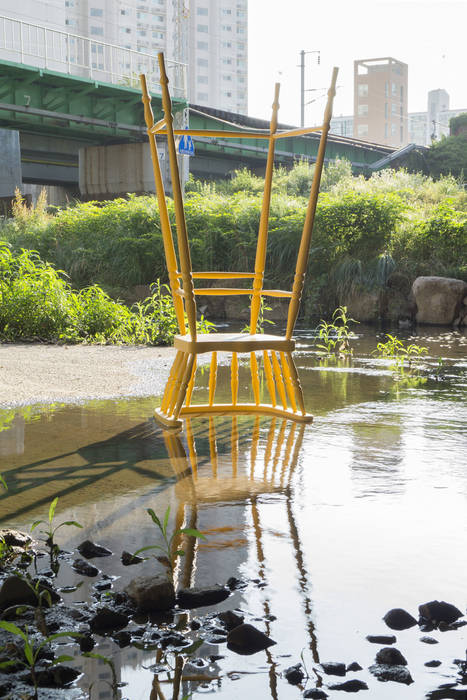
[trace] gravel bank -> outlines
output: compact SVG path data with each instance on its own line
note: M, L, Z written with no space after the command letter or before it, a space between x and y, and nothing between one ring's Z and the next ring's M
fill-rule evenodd
M87 400L134 396L161 395L175 351L170 347L86 346L79 345L62 346L35 344L0 344L0 408L9 408L30 404L55 402L78 403Z

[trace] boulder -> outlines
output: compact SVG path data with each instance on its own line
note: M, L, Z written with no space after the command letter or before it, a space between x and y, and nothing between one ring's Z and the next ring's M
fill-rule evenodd
M192 608L213 605L223 601L230 595L230 589L226 587L218 585L204 588L200 587L195 587L187 589L180 589L177 595L177 601L180 607L185 608Z
M380 681L386 682L387 681L391 681L409 685L414 682L409 671L405 666L399 665L393 665L375 664L369 667L369 671Z
M347 666L346 671L347 672L354 672L362 670L362 668L358 662L354 661Z
M455 605L441 601L434 600L419 606L419 612L421 617L438 625L441 622L448 624L454 623L458 618L462 617L463 614Z
M440 666L441 665L441 661L439 660L432 660L427 662L426 663L425 661L424 666L431 668L435 668Z
M417 620L409 613L403 609L395 608L387 612L383 618L388 627L395 630L402 630L411 628L417 624Z
M130 599L140 611L144 612L157 611L164 611L173 608L175 604L175 594L173 585L165 576L157 575L152 576L141 576L132 580L124 590Z
M304 698L311 698L314 700L324 700L329 697L327 693L323 690L320 688L312 688L306 690L303 695Z
M31 537L25 533L12 529L0 529L0 540L4 540L5 544L11 547L17 547L26 548L32 541Z
M228 610L218 614L217 617L223 624L228 631L230 631L244 622L244 616L236 613L232 610Z
M416 319L418 323L423 323L437 325L451 325L459 315L464 298L467 294L467 283L461 280L450 278L429 276L419 277L414 281L412 289L417 307Z
M420 641L427 644L437 644L438 642L438 640L437 640L432 637L425 635L420 638Z
M23 579L18 576L13 575L6 578L3 582L0 589L0 609L2 610L15 605L37 605L37 597L31 587Z
M396 648L392 647L385 647L377 651L376 658L376 663L379 664L393 666L398 665L405 666L407 665L407 661L400 651Z
M276 644L277 643L252 625L245 623L236 627L230 631L227 637L228 648L237 653L243 655L248 655L256 653Z
M143 562L145 560L141 557L137 556L126 551L123 551L121 557L121 561L124 566L128 566L138 564Z
M90 540L85 540L79 545L78 545L77 549L83 558L90 559L96 557L102 557L111 556L112 552L108 549L98 544L94 543Z

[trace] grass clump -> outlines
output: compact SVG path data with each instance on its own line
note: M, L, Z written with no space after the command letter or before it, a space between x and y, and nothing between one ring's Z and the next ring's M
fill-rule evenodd
M35 251L22 250L15 254L7 243L0 241L0 340L12 341L21 340L36 340L52 342L71 342L141 344L161 345L169 343L178 328L171 298L160 283L153 284L151 296L130 308L112 299L96 284L76 292L72 289L63 271L57 270L48 262L44 262Z

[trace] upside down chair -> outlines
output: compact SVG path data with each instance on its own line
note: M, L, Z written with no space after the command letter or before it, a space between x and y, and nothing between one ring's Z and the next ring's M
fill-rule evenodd
M145 76L141 75L145 119L148 133L168 276L179 329L174 341L176 353L160 406L155 412L155 418L166 428L182 428L182 416L201 414L266 414L279 416L306 423L313 420L312 415L306 412L303 394L293 355L295 344L292 336L298 315L308 258L314 219L338 70L334 67L322 126L278 131L279 83L276 87L269 130L247 130L224 121L220 130L175 129L173 121L172 108L163 53L158 54L162 98L163 118L155 124ZM257 244L254 272L215 271L193 271L177 157L175 137L188 135L196 137L228 139L266 139L268 146L264 189ZM275 147L278 140L311 133L321 132L313 179L298 253L292 290L263 289ZM197 329L197 312L196 297L203 295L246 295L251 297L249 333L199 333ZM277 297L290 299L285 335L275 335L257 332L262 297ZM159 157L156 135L166 136L176 223L177 250L173 239ZM205 404L191 404L195 380L197 355L211 353L208 400ZM215 403L218 352L231 353L231 402ZM238 401L239 353L248 353L250 358L252 401L243 404ZM253 280L249 288L194 287L194 281L203 280ZM257 354L262 360L266 388L262 391Z

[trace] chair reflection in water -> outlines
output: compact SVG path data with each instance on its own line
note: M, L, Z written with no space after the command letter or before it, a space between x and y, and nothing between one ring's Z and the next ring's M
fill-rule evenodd
M175 577L180 587L194 586L197 569L203 562L202 555L215 556L217 546L225 553L225 539L216 545L216 533L224 536L223 519L219 525L219 517L224 518L225 505L235 505L244 509L239 523L241 531L245 531L244 518L250 519L251 541L237 540L234 533L230 549L252 548L250 554L240 551L237 560L243 562L246 555L253 566L256 558L256 576L263 585L269 583L265 549L265 531L261 525L261 510L264 496L275 494L274 509L280 503L284 509L287 534L296 564L302 614L305 621L308 644L314 662L319 663L317 643L312 616L309 575L292 506L292 493L293 477L298 463L306 425L282 419L240 418L235 416L224 418L212 416L198 419L194 425L191 418L186 418L186 432L184 438L173 431L164 431L164 439L172 468L177 479L176 492L179 505L176 517L176 527L201 527L217 523L218 531L212 526L207 544L188 537L174 544L175 549L181 546L186 556L179 560ZM266 634L274 636L272 612L268 589L264 587L261 594ZM273 654L267 649L266 653L269 669L269 686L272 699L277 697L277 670ZM220 559L229 563L229 577L236 572L232 570L233 559L231 554ZM180 668L181 679L189 681Z
M160 407L155 413L156 419L167 428L181 428L180 417L204 413L266 414L290 418L299 422L312 422L312 416L306 412L302 389L292 354L295 346L292 336L298 315L310 247L314 219L338 70L334 69L322 126L278 131L279 85L276 83L270 130L247 130L223 121L224 129L216 131L174 129L171 102L163 54L158 54L164 118L155 124L145 76L141 76L145 118L148 132L168 275L180 333L175 336L174 346L177 351ZM206 138L266 139L268 146L264 190L254 268L252 272L192 271L189 243L176 150L175 137L188 134ZM275 147L278 140L315 132L321 132L313 179L291 290L264 289L266 256ZM198 333L196 298L200 295L251 295L249 333ZM264 334L257 331L262 299L267 296L290 299L285 336ZM155 135L166 136L176 223L178 259L170 224ZM231 352L231 402L220 404L214 403L216 384L217 352ZM190 405L195 379L197 355L212 352L207 404ZM253 402L238 403L238 353L249 353ZM194 288L194 279L213 280L253 280L250 288ZM261 353L270 403L264 402L260 390L257 353Z

